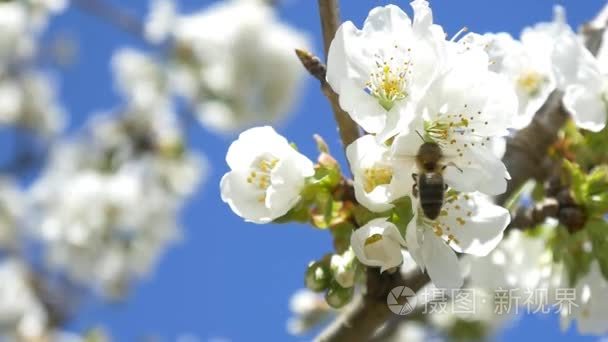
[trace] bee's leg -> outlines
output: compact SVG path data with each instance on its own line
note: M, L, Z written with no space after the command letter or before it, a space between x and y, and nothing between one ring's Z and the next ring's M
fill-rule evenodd
M454 162L450 162L442 166L441 170L444 171L447 167L448 166L452 166L459 170L462 174L463 170L457 166Z
M444 184L444 191L447 191L448 189L448 185L446 184Z
M415 173L412 173L412 177L415 183L417 182L417 177L419 176Z
M414 196L414 197L418 197L418 191L417 176L419 176L415 173L413 173L412 176L414 183L412 187L412 192Z

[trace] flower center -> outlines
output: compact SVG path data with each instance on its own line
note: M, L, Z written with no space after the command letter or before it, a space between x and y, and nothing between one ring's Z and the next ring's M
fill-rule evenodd
M364 191L368 193L372 192L377 186L383 185L390 184L393 176L393 172L392 168L385 166L376 166L364 170L364 181L363 183Z
M471 198L466 194L460 194L450 190L446 195L444 206L440 213L439 217L434 220L427 218L422 212L422 208L418 208L419 213L418 218L418 225L430 229L432 229L434 234L439 237L445 237L449 245L451 242L460 243L453 233L454 230L463 229L473 215L473 212L469 210L465 211L459 204L455 204L456 200L461 196L467 200Z
M376 55L376 70L370 74L370 78L366 85L369 93L378 99L380 105L388 111L392 108L395 102L406 98L408 94L407 89L408 82L407 78L411 73L411 62L407 59L398 63L393 56L389 60L381 59L379 55ZM395 49L399 48L396 44Z
M258 202L264 202L266 198L266 191L270 184L271 176L271 172L276 166L279 161L280 160L271 156L262 156L255 161L250 168L250 172L247 178L247 182L262 191L262 194L258 196Z
M436 115L434 120L425 120L424 125L424 130L425 140L427 139L437 143L440 147L444 148L451 145L462 158L463 152L470 147L474 146L478 143L484 147L490 138L481 136L476 131L476 127L480 127L480 125L488 125L489 122L482 118L482 112L473 110L465 103L461 109L455 109L449 113L440 113Z
M385 244L381 243L384 239L381 234L373 234L365 240L364 244L364 248L366 256L371 259L380 260L386 260L388 257L388 253L387 248Z
M364 246L367 246L382 240L383 238L381 234L373 234L366 239L364 243Z
M525 73L518 78L517 81L518 86L526 92L529 96L535 96L539 92L542 85L546 82L546 78L541 74L535 71L531 71Z

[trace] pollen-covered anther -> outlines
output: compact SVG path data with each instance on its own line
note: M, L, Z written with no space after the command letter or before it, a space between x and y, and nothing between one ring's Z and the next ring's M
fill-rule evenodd
M376 70L370 74L370 80L365 84L369 93L378 99L380 104L387 110L391 109L395 102L406 98L408 94L407 91L408 82L407 78L411 73L412 62L407 59L401 62L396 62L394 56L388 59L382 59L376 54ZM396 44L395 48L399 48Z
M381 185L390 184L393 176L393 172L392 168L384 166L377 166L371 168L365 169L364 174L364 182L363 186L365 191L368 193L373 191L377 186Z
M530 71L523 74L517 79L517 83L520 88L530 95L533 96L538 93L542 85L546 81L546 77L539 73L535 71Z
M247 183L251 184L264 191L270 186L270 175L271 171L275 168L279 160L275 158L261 158L252 165L252 169L247 178ZM266 199L260 197L258 201L262 202Z
M374 234L365 239L364 246L367 246L382 240L383 238L381 234Z

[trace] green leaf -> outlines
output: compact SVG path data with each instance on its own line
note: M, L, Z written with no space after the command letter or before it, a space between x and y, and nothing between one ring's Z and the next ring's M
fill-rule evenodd
M334 239L333 242L335 251L341 254L345 252L349 248L350 244L350 240L353 230L354 232L355 227L352 223L348 222L344 222L342 223L331 227L331 231Z
M556 228L554 237L550 239L549 244L553 253L554 261L563 263L566 269L570 286L575 286L577 281L589 272L590 265L594 258L593 252L589 250L588 246L590 239L587 228L573 234L569 233L565 227L560 225Z
M598 262L605 278L608 280L608 223L602 218L589 220L584 228L588 233L592 246L592 251L593 255Z
M403 237L405 237L406 230L409 223L413 217L413 214L411 204L411 200L409 196L406 196L392 203L396 206L393 209L390 221L396 225L400 232Z
M564 168L569 176L571 191L573 197L576 203L580 204L584 204L585 200L585 189L586 177L578 164L571 162L565 159L563 163Z

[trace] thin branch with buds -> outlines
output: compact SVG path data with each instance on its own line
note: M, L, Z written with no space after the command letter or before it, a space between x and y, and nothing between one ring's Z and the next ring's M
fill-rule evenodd
M113 6L102 0L72 0L72 3L82 11L97 17L109 23L113 26L126 32L140 39L145 40L143 25L140 19L130 14L119 8Z
M357 139L360 134L358 126L340 106L338 96L325 80L324 75L321 80L321 85L323 92L328 99L331 105L342 143L345 148ZM339 11L339 5L338 0L318 0L324 42L325 54L326 60L328 54L330 45L340 24Z

